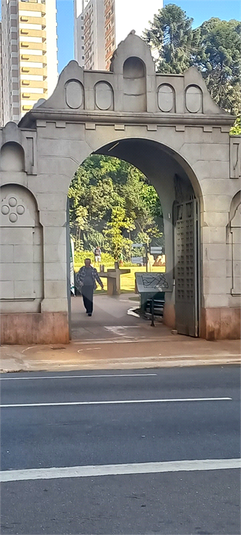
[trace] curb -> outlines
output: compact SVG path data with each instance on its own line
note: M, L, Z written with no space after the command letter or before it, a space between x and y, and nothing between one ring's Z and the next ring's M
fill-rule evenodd
M29 362L25 362L20 359L7 359L1 366L0 373L6 373L31 372L44 371L57 371L61 372L64 371L116 369L150 369L154 368L206 366L223 365L241 365L241 358L237 355L217 355L213 356L201 355L195 355L191 357L186 355L166 356L162 358L154 356L152 357L137 357L104 359L92 359L84 358L78 361L74 359L65 364L63 361L47 359Z

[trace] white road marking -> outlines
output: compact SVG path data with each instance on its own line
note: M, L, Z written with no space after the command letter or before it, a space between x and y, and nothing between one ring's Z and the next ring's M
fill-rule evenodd
M84 477L108 476L146 474L185 471L204 471L213 470L236 469L241 468L241 458L235 458L233 459L217 459L195 460L188 460L164 462L137 463L109 465L78 466L68 467L32 469L0 471L0 482L8 482L30 480L39 480Z
M153 342L160 342L161 338L152 338L154 339L137 337L135 338L131 338L127 339L121 338L103 339L99 339L95 340L96 343L101 344L111 344L116 343L114 344L131 343L135 343L144 342L148 343ZM73 344L84 345L88 344L93 343L93 339L87 339L83 341L77 340L73 340L72 342Z
M217 397L215 398L175 398L157 399L123 400L116 400L94 401L87 401L65 402L54 402L32 403L6 404L0 405L0 408L10 408L41 407L64 406L70 406L93 405L107 405L130 404L160 403L181 402L195 402L218 401L232 401L232 398L228 397Z
M121 326L104 326L104 328L110 331L116 332L118 335L118 331L130 330L135 329L139 329L140 327L135 325L131 326L119 325Z
M129 338L129 336L125 331L129 328L124 326L104 326L104 330L105 329L110 332L114 334L115 335L126 338ZM139 328L139 326L135 326L133 327L129 327L130 328Z
M157 376L157 374L155 373L134 373L132 374L104 374L82 375L68 375L50 376L20 377L2 377L1 376L0 381L9 380L40 380L45 379L43 380L50 379L65 379L82 378L86 379L87 378L99 378L120 377L140 377ZM83 350L78 350L81 351Z
M89 347L91 348L86 348L85 351L88 351L99 350L102 348L98 347ZM80 353L84 351L83 349L80 349L76 352L79 353Z

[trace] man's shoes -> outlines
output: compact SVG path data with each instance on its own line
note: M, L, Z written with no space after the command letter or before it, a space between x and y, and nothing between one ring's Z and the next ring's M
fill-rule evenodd
M92 316L92 313L88 313L88 316Z

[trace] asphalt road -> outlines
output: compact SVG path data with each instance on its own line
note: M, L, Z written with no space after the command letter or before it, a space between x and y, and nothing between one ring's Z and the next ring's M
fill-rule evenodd
M1 475L8 478L2 484L1 534L126 534L235 535L240 533L240 473L236 461L240 456L240 372L238 367L209 367L200 367L126 371L54 373L3 374L1 384ZM232 468L225 466L225 460L235 460ZM73 475L70 467L76 467L78 474ZM54 477L51 470L54 466L58 469ZM202 460L209 460L210 470Z

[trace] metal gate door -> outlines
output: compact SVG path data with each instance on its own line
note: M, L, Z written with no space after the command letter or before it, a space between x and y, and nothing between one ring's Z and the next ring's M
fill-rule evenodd
M174 214L175 234L174 238L175 246L175 266L174 270L175 278L175 298L176 328L179 333L195 337L199 336L199 310L198 287L198 205L196 200L193 199L186 202L176 204L174 208Z

